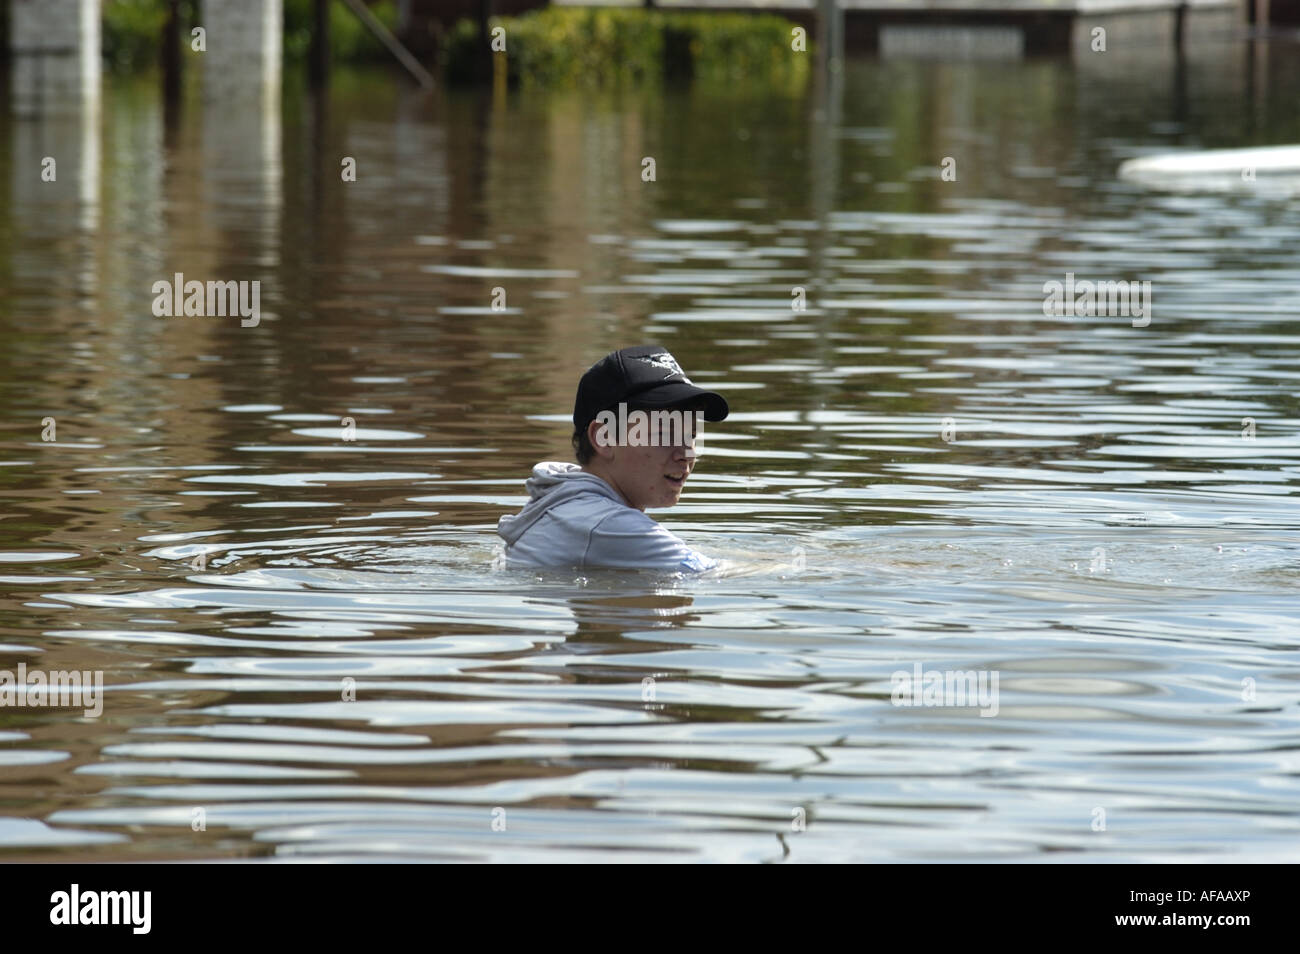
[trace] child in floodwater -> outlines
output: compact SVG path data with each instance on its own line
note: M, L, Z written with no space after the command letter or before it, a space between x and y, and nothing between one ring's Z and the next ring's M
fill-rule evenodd
M506 560L516 564L557 567L566 566L630 568L700 573L718 566L715 561L694 550L643 512L649 507L674 506L698 458L696 447L700 418L713 422L724 420L730 411L722 395L694 386L670 353L658 346L638 346L613 352L592 366L579 381L573 417L576 464L553 461L539 463L525 484L531 498L519 514L501 517L497 533L507 541Z

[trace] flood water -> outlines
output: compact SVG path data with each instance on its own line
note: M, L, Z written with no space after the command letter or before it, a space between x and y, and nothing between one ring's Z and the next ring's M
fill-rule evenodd
M153 78L105 77L98 118L0 118L0 399L0 669L102 670L103 709L0 707L0 857L9 860L278 859L766 861L1293 861L1300 857L1299 554L1300 201L1262 189L1191 195L1145 190L1115 177L1124 158L1167 149L1300 143L1300 55L1281 41L1210 45L1183 63L1162 52L1098 62L850 61L838 93L808 88L419 94L399 74L340 70L327 101L316 102L290 69L278 110L206 109L196 88L169 119ZM568 418L579 373L609 350L649 341L667 345L692 377L731 402L677 508L652 514L726 568L695 580L603 571L535 573L499 568L496 519L518 509L534 462L570 458ZM1151 282L1151 318L1044 316L1043 285L1067 277ZM261 319L153 316L155 281L260 280ZM893 704L894 672L996 673L998 707ZM60 156L56 182L39 180L45 155Z

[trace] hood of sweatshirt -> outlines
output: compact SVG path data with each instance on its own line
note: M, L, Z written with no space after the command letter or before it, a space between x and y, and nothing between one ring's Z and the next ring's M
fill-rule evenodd
M626 502L611 486L601 479L582 470L577 464L569 462L547 461L535 465L532 476L524 482L530 498L519 514L502 516L498 524L498 534L511 545L550 509L583 494L596 493L624 506Z

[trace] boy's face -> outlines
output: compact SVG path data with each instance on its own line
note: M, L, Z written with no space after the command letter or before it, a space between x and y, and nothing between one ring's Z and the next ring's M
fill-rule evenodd
M677 503L685 483L698 460L695 451L700 429L698 417L689 409L681 413L690 420L690 426L674 428L665 426L649 429L656 434L651 441L633 440L621 445L616 441L601 442L607 436L601 433L599 422L593 421L588 429L588 436L596 453L586 468L612 485L632 507L641 510L671 507Z

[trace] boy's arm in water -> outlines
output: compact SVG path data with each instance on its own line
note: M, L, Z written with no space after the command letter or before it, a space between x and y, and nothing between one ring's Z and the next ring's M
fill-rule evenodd
M678 572L702 572L716 568L717 562L687 545L684 541L644 514L629 508L626 512L611 515L593 527L584 565L597 566L655 569Z

